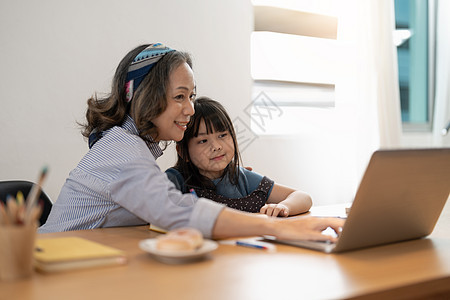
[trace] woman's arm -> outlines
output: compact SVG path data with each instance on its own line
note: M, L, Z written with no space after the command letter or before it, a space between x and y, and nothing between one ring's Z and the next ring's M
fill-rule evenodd
M306 212L310 209L312 205L312 201L310 196L306 193L302 191L297 190L278 184L274 184L273 188L266 205L261 208L260 213L262 213L271 216L279 216L286 217L290 215L297 215Z
M285 219L286 218L273 218L266 216L239 211L228 208L224 208L219 214L213 229L212 237L217 239L222 238L252 236L272 235L280 239L315 240L319 240L324 241L329 240L335 242L337 238L322 234L321 232L330 226L339 235L345 221L338 218L323 218L303 216Z

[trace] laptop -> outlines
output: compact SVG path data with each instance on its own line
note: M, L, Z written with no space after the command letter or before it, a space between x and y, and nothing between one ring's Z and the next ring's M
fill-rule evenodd
M329 253L336 253L426 237L431 233L450 194L450 148L428 149L379 150L373 153L356 194L345 224L336 243L313 241L303 241L279 240L271 236L265 236L265 240L290 245L313 249Z

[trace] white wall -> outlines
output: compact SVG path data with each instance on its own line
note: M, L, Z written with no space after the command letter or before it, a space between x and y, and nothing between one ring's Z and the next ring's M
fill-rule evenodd
M56 200L65 179L87 150L87 146L81 135L76 122L84 120L87 99L95 92L108 92L112 76L119 61L128 51L140 44L151 42L162 42L176 49L189 51L193 56L199 95L208 95L221 99L232 115L236 114L250 97L249 37L252 29L252 9L249 1L235 0L220 1L148 0L73 0L69 1L51 0L1 0L0 5L0 138L0 180L15 179L35 180L42 166L48 164L50 171L44 187L52 199ZM173 152L161 157L160 165L164 168L171 165L174 160Z
M113 73L120 59L131 49L141 43L162 42L176 49L189 51L194 56L194 67L199 95L208 95L222 102L229 111L232 119L238 118L248 125L250 119L244 111L251 102L250 49L250 36L253 26L251 0L127 0L66 0L1 0L0 5L0 180L15 179L35 180L42 166L48 164L50 172L44 187L52 199L56 199L67 175L87 151L87 146L76 123L84 121L86 101L94 92L108 92ZM244 164L280 183L302 189L311 193L316 205L351 201L353 193L359 181L364 159L353 146L359 142L354 134L347 134L356 123L351 108L354 104L345 102L345 95L337 103L335 118L330 123L322 125L330 130L317 130L291 137L258 136L243 152ZM172 147L158 160L162 169L171 166L176 158Z

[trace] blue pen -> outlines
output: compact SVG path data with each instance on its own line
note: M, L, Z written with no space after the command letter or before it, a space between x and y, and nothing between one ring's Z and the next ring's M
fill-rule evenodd
M197 197L198 197L198 196L193 188L191 188L190 191L190 193Z
M260 249L264 249L267 250L268 248L268 247L261 245L251 243L240 241L236 241L236 245L247 247Z

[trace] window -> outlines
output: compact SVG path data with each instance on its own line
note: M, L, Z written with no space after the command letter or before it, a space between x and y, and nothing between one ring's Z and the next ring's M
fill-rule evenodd
M251 38L251 73L254 81L253 90L253 100L251 112L252 120L252 130L258 134L293 134L299 131L291 125L293 120L298 120L300 115L312 116L314 110L334 109L335 103L334 96L337 66L339 62L336 49L337 25L337 17L332 16L334 1L300 1L254 1L254 6L255 28ZM277 5L271 7L272 2Z
M252 129L258 134L290 134L289 130L292 119L301 116L314 114L328 118L335 106L335 94L336 82L343 67L340 63L343 46L337 41L338 1L325 0L307 1L289 1L253 0L255 23L255 28L251 38L251 70L254 83L252 117ZM397 46L398 68L398 77L400 92L401 115L404 131L431 131L434 102L434 83L435 65L434 61L435 27L435 0L394 0L396 28L394 34L394 42ZM275 108L265 108L270 111L265 113L273 118L266 118L264 124L255 124L262 114L261 110L270 102ZM278 112L272 116L270 110Z
M432 122L432 115L434 92L434 26L435 14L433 1L423 0L395 0L395 13L396 29L394 34L395 42L397 46L398 62L398 69L400 93L402 121L404 130L411 131L430 130Z

